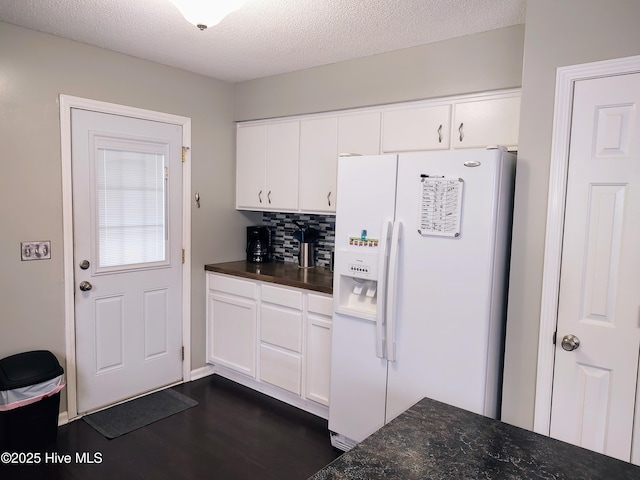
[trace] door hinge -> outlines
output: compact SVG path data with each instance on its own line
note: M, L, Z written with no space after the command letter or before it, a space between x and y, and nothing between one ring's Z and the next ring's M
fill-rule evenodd
M182 148L182 162L184 163L186 161L186 157L187 151L188 151L190 147L184 146Z
M181 360L184 361L185 355L185 349L183 345L181 348Z
M182 263L183 265L185 262L185 249L182 249L181 257Z

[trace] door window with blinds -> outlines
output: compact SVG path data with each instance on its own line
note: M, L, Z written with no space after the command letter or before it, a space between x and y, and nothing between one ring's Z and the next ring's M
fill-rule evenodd
M164 266L169 264L168 187L169 148L167 144L134 139L111 138L93 134L92 184L94 204L92 219L92 234L96 255L93 263L96 273Z

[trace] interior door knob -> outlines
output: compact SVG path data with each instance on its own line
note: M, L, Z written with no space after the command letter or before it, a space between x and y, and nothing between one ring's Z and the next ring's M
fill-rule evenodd
M578 349L580 345L580 341L579 338L574 335L570 334L563 336L563 338L561 344L562 348L566 351L572 351Z
M88 291L92 289L92 285L90 282L86 281L82 281L81 283L80 281L79 287L81 291Z

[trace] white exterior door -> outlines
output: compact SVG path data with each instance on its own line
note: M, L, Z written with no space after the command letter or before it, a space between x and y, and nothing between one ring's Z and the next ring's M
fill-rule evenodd
M550 435L556 438L627 461L630 459L637 386L637 375L640 340L639 312L640 258L640 109L640 73L579 81L575 84L562 258ZM572 334L581 342L575 350L566 340L563 348L563 338Z
M71 112L74 246L77 404L78 413L85 413L181 380L182 364L182 126L73 108Z

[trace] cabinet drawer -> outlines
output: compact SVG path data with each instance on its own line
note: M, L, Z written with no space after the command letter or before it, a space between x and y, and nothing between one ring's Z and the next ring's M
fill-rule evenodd
M255 299L257 291L257 284L254 282L242 280L230 276L209 274L209 290L213 290L249 298Z
M332 316L333 310L333 298L330 296L324 296L313 294L308 294L308 311L328 316Z
M260 350L260 379L265 382L272 384L299 395L301 394L301 356L291 353L282 351L267 345L261 345Z
M286 309L262 304L260 308L260 338L262 342L266 342L281 347L300 353L302 348L302 313L299 311Z
M302 292L268 285L262 285L261 294L261 301L271 303L301 310L302 308Z

